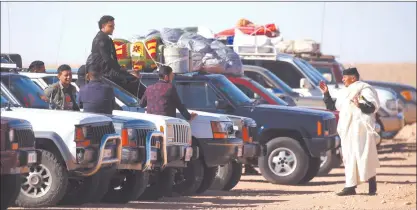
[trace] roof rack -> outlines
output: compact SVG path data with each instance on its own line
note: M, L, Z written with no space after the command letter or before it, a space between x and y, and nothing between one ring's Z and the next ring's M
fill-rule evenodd
M274 46L260 46L252 45L254 46L244 45L227 45L225 46L229 47L235 51L241 58L241 59L256 60L276 60L279 53Z

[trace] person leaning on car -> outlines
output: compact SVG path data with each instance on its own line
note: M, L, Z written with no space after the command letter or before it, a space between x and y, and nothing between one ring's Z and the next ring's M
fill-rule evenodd
M80 111L75 99L76 97L76 88L71 84L72 80L72 76L71 67L68 65L64 64L58 67L58 77L59 81L53 84L46 88L44 92L47 100L54 105L56 109L69 110Z
M198 115L195 113L190 114L180 99L176 89L172 82L174 76L172 68L168 66L160 66L159 69L159 80L157 83L148 86L140 102L140 106L143 108L147 107L147 113L151 114L162 115L172 117L176 117L176 109L178 109L185 119L189 121L194 119Z
M113 88L102 81L102 75L101 70L99 65L89 65L87 71L87 75L88 83L81 87L79 93L79 105L83 110L85 112L97 113L106 114L112 114L113 108L115 105L115 96Z

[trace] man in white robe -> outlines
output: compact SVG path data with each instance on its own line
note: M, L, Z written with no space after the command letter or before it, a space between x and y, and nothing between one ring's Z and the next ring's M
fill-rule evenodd
M369 181L369 195L375 195L377 190L376 185L376 168L380 167L377 151L376 142L380 137L375 130L375 114L379 108L379 101L377 93L370 85L359 80L359 74L356 68L350 68L343 71L343 82L346 87L341 90L337 93L336 101L333 101L329 93L327 85L323 82L320 83L320 88L324 95L324 100L327 108L331 110L339 110L339 118L337 130L341 140L341 145L345 170L345 188L340 192L336 194L340 196L356 195L356 186L362 182Z

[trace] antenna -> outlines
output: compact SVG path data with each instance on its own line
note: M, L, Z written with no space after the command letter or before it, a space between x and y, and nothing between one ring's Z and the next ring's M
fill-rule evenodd
M321 41L320 39L321 45L321 49L323 49L323 45L324 29L325 20L326 6L326 2L323 2L323 6L322 17L321 36Z

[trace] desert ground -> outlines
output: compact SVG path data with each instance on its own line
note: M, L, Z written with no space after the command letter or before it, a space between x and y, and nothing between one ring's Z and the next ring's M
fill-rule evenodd
M89 204L79 207L55 207L47 209L81 209L85 210L96 209L198 209L241 209L272 210L309 209L313 210L320 209L350 209L407 210L416 209L416 124L406 127L392 140L384 140L379 150L379 157L381 166L377 171L378 192L376 196L367 196L368 188L367 182L357 188L357 196L339 197L334 194L344 187L344 171L343 166L333 169L327 176L314 178L310 183L302 186L296 186L274 185L269 183L261 176L242 176L241 182L230 192L216 191L208 191L201 195L195 196L166 198L153 202L142 202L136 201L121 205L99 204Z

